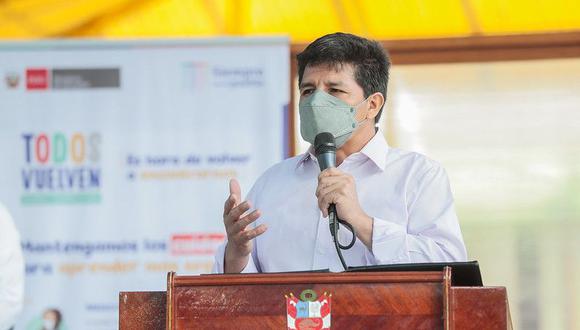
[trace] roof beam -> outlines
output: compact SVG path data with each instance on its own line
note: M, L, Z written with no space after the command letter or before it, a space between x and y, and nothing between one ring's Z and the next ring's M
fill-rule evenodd
M580 57L580 30L571 32L494 36L477 36L429 39L389 40L380 41L389 52L393 63L398 64L419 64L465 62L481 62L543 59ZM293 57L304 49L308 44L293 44L290 49Z

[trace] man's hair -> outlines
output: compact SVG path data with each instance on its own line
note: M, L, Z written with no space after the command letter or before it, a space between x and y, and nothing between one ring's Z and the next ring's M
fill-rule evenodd
M390 62L389 56L380 43L354 35L345 33L333 33L321 37L308 45L304 51L297 55L298 66L299 84L301 83L306 66L328 65L340 69L343 64L351 64L354 69L354 78L358 85L363 89L365 98L374 93L378 92L382 93L386 104L386 97L389 74ZM378 123L384 107L384 103L379 112L375 118L375 123Z

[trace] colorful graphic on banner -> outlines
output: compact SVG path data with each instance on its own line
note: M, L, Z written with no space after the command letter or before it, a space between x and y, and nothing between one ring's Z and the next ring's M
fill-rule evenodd
M25 158L25 163L21 170L22 187L21 205L55 203L96 203L100 202L101 169L99 165L101 137L99 133L82 134L77 132L68 137L60 131L52 134L27 132L21 134Z
M35 329L44 323L55 322L68 329L111 329L117 327L118 291L164 290L167 271L189 274L207 273L211 270L214 252L224 238L222 215L230 177L238 178L245 194L263 171L286 156L288 151L287 116L289 97L289 47L286 38L232 39L163 41L67 41L0 44L0 158L0 200L10 211L20 232L26 264L26 286L25 309L15 329Z

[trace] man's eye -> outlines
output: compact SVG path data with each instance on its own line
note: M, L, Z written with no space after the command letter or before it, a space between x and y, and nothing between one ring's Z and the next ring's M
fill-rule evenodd
M330 88L329 91L331 93L342 93L343 91L339 89L334 88Z
M302 91L301 95L305 96L310 94L312 93L312 89L306 89Z

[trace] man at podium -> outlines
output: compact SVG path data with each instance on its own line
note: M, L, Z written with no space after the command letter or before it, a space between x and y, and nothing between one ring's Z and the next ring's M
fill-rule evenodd
M352 227L355 236L342 224L336 238L343 246L356 239L352 247L343 251L344 261L348 266L359 266L401 263L466 261L466 253L446 172L438 163L420 154L389 147L382 132L377 126L385 103L390 63L388 56L379 43L350 34L334 33L317 39L298 55L300 128L302 137L312 145L318 133L329 132L334 136L336 148L336 166L320 171L313 146L304 154L283 161L271 167L257 180L243 202L241 187L235 179L230 181L230 197L225 201L223 218L228 240L217 250L213 272L217 273L276 272L328 269L332 271L343 271L344 267L336 251L328 220L329 206L334 205L338 217Z

